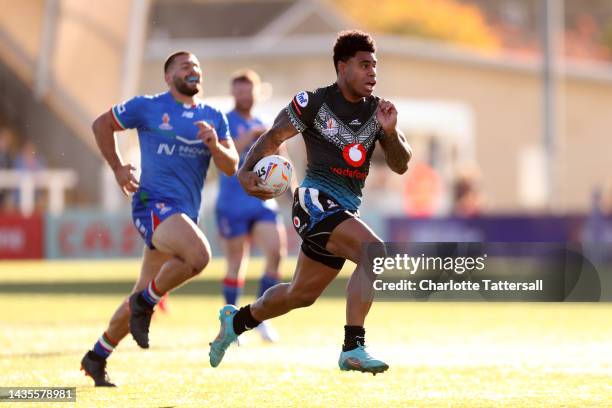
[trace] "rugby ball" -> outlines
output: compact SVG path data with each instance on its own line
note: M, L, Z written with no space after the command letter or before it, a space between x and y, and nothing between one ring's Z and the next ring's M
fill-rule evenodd
M253 170L262 181L263 186L271 190L276 198L277 197L286 192L290 185L292 174L292 166L290 162L282 156L278 155L271 155L263 158L258 161Z

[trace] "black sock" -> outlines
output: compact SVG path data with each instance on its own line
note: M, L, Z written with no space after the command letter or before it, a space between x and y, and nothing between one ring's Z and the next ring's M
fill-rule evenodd
M254 328L258 326L261 322L255 319L252 315L250 309L250 305L240 308L234 317L233 322L233 327L235 334L239 335L246 331Z
M354 326L344 325L345 335L344 344L342 349L344 352L349 351L355 349L360 346L365 346L365 331L364 327L360 326Z

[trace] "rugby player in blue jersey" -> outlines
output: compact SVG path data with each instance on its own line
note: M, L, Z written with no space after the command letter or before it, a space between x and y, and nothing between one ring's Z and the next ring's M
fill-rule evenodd
M190 52L180 51L169 56L164 65L164 77L169 91L152 96L138 96L115 106L97 118L93 124L93 132L102 155L113 171L117 182L126 195L132 193L132 215L134 224L145 242L141 272L129 298L121 304L111 319L108 327L93 347L82 359L82 369L95 380L95 386L112 386L106 371L106 360L117 345L129 332L140 347L149 348L148 331L154 308L163 295L200 273L210 261L210 245L197 225L202 191L206 175L211 159L222 173L233 176L237 168L239 156L228 133L227 121L223 113L200 101L196 96L201 89L202 71L198 59ZM131 128L137 128L141 154L141 180L135 179L133 166L123 161L117 149L114 132Z
M279 283L279 267L286 250L286 232L277 210L279 204L273 199L264 201L246 194L236 177L220 175L220 188L216 204L216 216L219 233L224 240L224 246L227 263L227 270L223 282L223 293L226 304L236 305L243 288L251 244L256 243L265 256L265 267L259 283L259 297L271 287ZM262 121L253 115L252 111L261 83L259 75L251 70L240 70L233 74L231 81L231 91L235 104L234 109L226 114L229 126L230 134L243 161L247 151L257 139L266 129ZM278 335L272 326L265 321L256 328L264 340L272 342L278 340Z
M363 250L362 244L381 242L380 238L359 218L358 209L361 202L362 189L369 171L370 160L377 142L383 150L387 165L396 173L403 174L413 153L404 136L397 128L397 111L392 102L373 96L376 79L376 66L375 45L369 34L358 31L347 31L339 34L333 49L333 60L338 79L334 84L309 92L299 92L284 110L280 112L270 130L260 136L249 152L238 173L239 181L247 193L262 199L270 198L270 193L260 185L259 179L252 169L259 159L276 151L283 142L299 133L303 135L307 153L306 177L294 195L293 216L294 227L303 240L292 282L277 284L253 303L239 309L229 304L220 310L221 330L211 345L209 356L211 365L215 367L219 365L227 349L238 335L257 326L263 321L282 315L293 309L312 305L341 269L346 258L358 264ZM388 365L370 354L366 349L364 323L372 302L373 294L367 271L360 271L358 267L349 280L347 287L346 324L344 342L338 363L341 370L355 370L377 374L388 369Z

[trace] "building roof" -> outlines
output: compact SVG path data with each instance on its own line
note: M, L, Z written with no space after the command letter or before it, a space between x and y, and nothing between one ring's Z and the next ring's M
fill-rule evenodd
M332 16L326 16L321 3L311 0L260 0L256 1L240 0L219 1L209 0L156 0L152 5L150 15L151 38L179 39L188 38L239 38L250 37L265 33L272 29L278 29L289 25L298 32L307 33L333 32L338 28Z

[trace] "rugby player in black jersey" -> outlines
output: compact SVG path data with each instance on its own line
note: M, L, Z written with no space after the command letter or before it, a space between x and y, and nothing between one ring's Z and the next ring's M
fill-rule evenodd
M255 302L240 309L228 304L220 312L221 330L212 344L209 355L211 365L215 367L219 365L227 348L244 331L254 328L261 322L284 314L293 309L312 305L341 269L346 259L359 263L363 244L382 241L359 217L358 212L363 188L376 142L380 144L389 168L400 175L406 172L412 152L404 136L397 128L397 111L392 102L373 96L376 79L376 59L374 42L369 34L356 30L339 32L333 51L333 60L337 75L337 83L309 92L299 92L284 110L280 112L270 130L263 134L251 148L238 174L239 181L247 193L262 199L272 198L270 192L261 186L259 177L251 170L260 159L276 152L283 142L299 133L303 135L307 153L307 166L305 179L294 194L293 225L303 240L292 282L279 284L269 289ZM339 361L340 370L355 370L377 374L388 369L388 365L370 354L365 347L365 318L371 306L373 294L365 273L357 269L350 278L347 287L345 339Z

